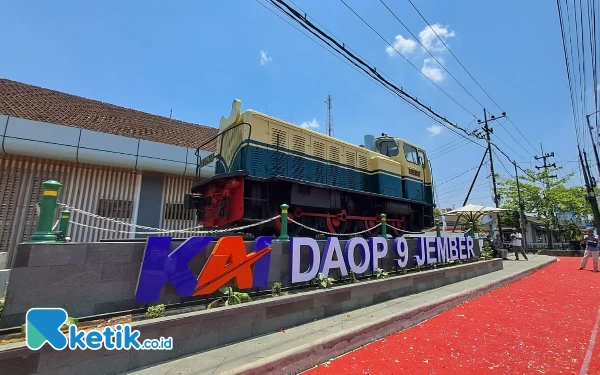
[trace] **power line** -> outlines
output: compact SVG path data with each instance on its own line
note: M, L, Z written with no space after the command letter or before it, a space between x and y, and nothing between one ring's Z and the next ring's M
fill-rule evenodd
M267 0L276 8L320 40L341 56L363 72L370 78L395 95L428 117L461 137L482 148L487 148L470 138L484 139L472 132L451 121L444 116L435 111L429 106L420 101L414 96L405 91L403 88L397 86L393 80L384 78L386 76L354 53L345 44L315 25L306 14L302 14L282 0ZM506 155L497 145L490 142L493 146Z
M356 66L384 87L409 104L436 122L462 137L483 148L484 146L467 137L472 134L464 128L448 119L420 101L415 97L382 76L375 68L364 61L349 50L344 43L339 42L311 22L306 15L301 14L282 0L267 0L273 5L282 12L334 50L336 52Z
M428 53L460 87L476 102L483 108L485 106L480 102L460 83L445 67L421 42L419 38L413 34L403 22L399 18L388 6L383 0L379 0L389 12L415 39ZM344 2L343 0L340 1Z
M434 85L443 93L468 113L475 117L477 117L465 107L461 104L444 90L426 75L422 71L403 55L391 44L377 31L363 18L352 8L343 0L340 0L348 9L376 34L387 44L395 51L401 56L414 68L422 75Z
M439 184L437 184L438 187L444 184L453 180L457 177L461 176L467 173L476 169L477 169L477 166L474 167L470 169L452 176L442 179L443 181Z
M494 104L501 112L505 112L479 83L453 52L450 49L443 39L439 35L411 0L407 0L423 20L444 46L448 51L476 84L482 91ZM516 126L511 119L507 117L508 120L511 124L517 131L534 150L535 148Z

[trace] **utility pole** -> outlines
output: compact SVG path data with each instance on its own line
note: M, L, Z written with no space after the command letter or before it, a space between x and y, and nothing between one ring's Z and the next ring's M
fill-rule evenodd
M327 105L328 114L326 131L328 136L332 136L334 135L332 119L332 100L331 95L328 95L327 99L325 102Z
M596 185L596 181L593 177L588 175L589 167L588 165L586 169L587 160L585 164L580 148L579 151L579 158L581 165L582 171L584 176L585 184L587 192L586 199L591 207L594 219L594 225L598 231L600 228L600 212L598 206L596 197L594 191Z
M542 145L540 143L542 154L539 158L536 154L534 157L537 160L543 159L543 166L535 166L535 168L539 170L543 168L545 173L546 171L546 175L544 179L545 184L544 199L546 199L546 191L550 188L549 178L557 178L557 175L547 175L547 168L556 168L556 163L548 164L547 161L548 158L554 157L554 152L548 153L544 153ZM551 250L553 247L553 228L549 227L548 245ZM555 219L554 207L552 207L551 215L553 220L557 225L559 220Z
M592 141L593 149L599 174L600 177L600 161L596 145L592 131L593 128L590 123L589 117L594 114L598 113L599 112L594 112L594 113L587 115L586 114L586 119L590 135L590 137Z
M504 111L500 117L493 116L492 114L490 119L487 118L487 112L484 107L484 120L478 120L479 124L484 123L482 129L485 134L485 139L487 143L487 152L489 157L490 165L490 169L492 178L493 186L493 192L494 196L493 198L496 208L499 208L500 200L497 191L497 187L495 174L494 170L492 153L490 136L493 132L493 128L489 128L488 124L496 120L506 117L506 113ZM504 237L502 232L502 228L500 218L500 213L497 213L498 228L502 241L504 241ZM478 131L474 132L477 137L482 138L482 134Z
M524 202L521 197L520 184L518 175L517 164L515 160L513 160L514 170L515 168L515 173L517 188L520 220L521 232L523 239L523 245L524 249L527 249L526 244L526 218L524 210Z

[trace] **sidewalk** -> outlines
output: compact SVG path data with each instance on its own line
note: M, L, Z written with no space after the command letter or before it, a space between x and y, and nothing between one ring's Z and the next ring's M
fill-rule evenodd
M505 261L503 270L424 292L323 319L317 321L212 350L138 370L130 373L140 375L216 374L227 373L265 374L270 373L297 373L300 368L307 369L323 361L359 347L393 332L407 328L440 313L465 301L517 280L556 260L554 257L529 254L529 261L514 261L514 254L508 257L512 260Z

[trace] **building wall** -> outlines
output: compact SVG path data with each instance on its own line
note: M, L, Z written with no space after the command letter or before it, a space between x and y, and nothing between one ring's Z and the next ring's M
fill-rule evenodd
M122 222L144 225L140 217L145 206L139 204L143 182L142 173L125 169L60 161L0 154L0 252L8 252L8 264L12 266L14 249L18 243L26 242L35 231L37 224L36 203L40 201L43 181L55 180L63 184L58 198L60 202L90 213ZM183 209L183 197L190 189L194 181L192 177L153 174L152 177L159 187L146 196L146 202L152 202L155 209L152 214L150 226L165 229L182 229L192 227L196 224L194 213ZM126 225L97 218L77 212L72 212L72 223L69 230L73 242L94 242L106 239L125 239L134 237L134 228ZM180 238L190 236L183 234L176 234Z

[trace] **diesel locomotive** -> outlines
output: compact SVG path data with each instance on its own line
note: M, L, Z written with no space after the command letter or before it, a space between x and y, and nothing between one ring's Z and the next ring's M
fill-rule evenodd
M333 235L359 232L370 229L380 221L380 213L386 213L388 224L406 231L417 231L434 226L431 166L423 149L404 140L383 134L379 137L365 136L365 145L356 146L331 137L252 110L241 111L241 101L234 100L229 118L221 117L218 135L204 144L216 141L216 151L203 159L198 156L203 144L198 149L197 177L203 167L214 165L214 176L196 183L185 197L185 207L196 211L198 223L206 229L233 228L263 221L280 213L280 206L284 203L289 205L289 217L297 222ZM277 235L281 228L281 219L240 231L255 235ZM314 232L290 221L287 228L290 236L307 235L314 236ZM378 235L380 227L364 233L368 236ZM397 235L402 234L391 228L387 232Z

